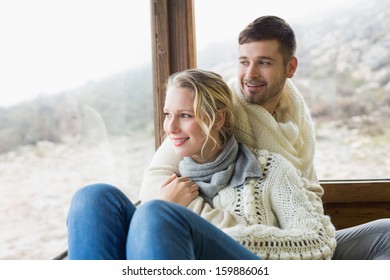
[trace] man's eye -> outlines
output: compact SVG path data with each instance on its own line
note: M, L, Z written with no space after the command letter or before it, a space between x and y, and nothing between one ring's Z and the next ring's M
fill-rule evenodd
M240 61L240 64L246 66L249 64L247 61Z
M262 65L270 65L272 64L268 61L260 61L259 64Z
M170 114L168 113L164 113L164 117L166 118L170 118Z

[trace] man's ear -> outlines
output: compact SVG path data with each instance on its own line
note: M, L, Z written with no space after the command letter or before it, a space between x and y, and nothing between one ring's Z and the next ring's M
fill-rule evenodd
M287 76L288 78L292 78L293 77L296 70L298 66L298 61L296 57L294 55L290 60L287 66Z
M225 123L226 115L225 111L219 110L218 110L216 114L216 120L215 125L217 129L221 129L224 125Z

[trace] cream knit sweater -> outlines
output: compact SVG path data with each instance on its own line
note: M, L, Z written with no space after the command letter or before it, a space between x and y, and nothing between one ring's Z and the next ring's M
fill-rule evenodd
M264 149L281 154L291 162L302 174L309 182L307 188L317 194L316 204L319 210L323 207L320 198L324 192L320 185L319 185L313 165L315 138L311 117L301 95L297 89L293 86L292 82L288 79L279 104L276 109L275 116L271 116L265 109L258 105L247 103L244 99L240 89L239 83L235 80L229 83L229 85L233 92L234 107L236 120L235 127L235 133L236 139L250 147L258 149ZM140 194L140 198L142 202L156 198L160 187L173 173L180 175L178 168L178 164L181 158L177 156L168 138L162 144L155 154L149 166L145 171Z
M221 190L213 199L213 207L206 203L200 196L191 202L187 207L221 229L230 236L259 256L265 259L331 259L336 246L335 229L329 218L317 210L315 203L316 195L307 190L308 181L300 176L292 164L280 155L263 150L259 151L253 151L260 164L264 176L260 179L248 179L242 187L227 187Z
M240 83L236 80L229 81L229 86L233 93L235 121L234 133L238 141L243 143L250 147L257 149L264 149L281 154L293 164L296 168L302 172L303 177L307 178L310 182L308 189L314 192L320 197L323 195L323 190L318 181L313 164L315 149L315 133L311 117L302 96L289 79L287 79L285 87L283 91L282 96L273 116L261 106L246 102L241 90Z

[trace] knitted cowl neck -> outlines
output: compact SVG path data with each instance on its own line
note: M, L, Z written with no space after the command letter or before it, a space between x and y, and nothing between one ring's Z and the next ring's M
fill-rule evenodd
M262 175L258 161L246 146L237 142L234 136L231 136L224 148L215 161L202 164L197 163L190 157L185 157L180 161L179 166L180 174L183 176L187 176L199 186L201 195L202 195L209 201L222 189L228 185L232 187L242 186L247 178L261 178Z
M275 116L273 116L261 106L247 102L242 91L241 84L238 79L229 80L229 86L233 94L233 100L235 115L235 125L234 132L238 141L244 143L251 148L260 149L264 149L281 154L291 162L298 169L305 175L312 166L315 149L315 134L310 114L302 96L290 79L287 79L283 93L275 112Z

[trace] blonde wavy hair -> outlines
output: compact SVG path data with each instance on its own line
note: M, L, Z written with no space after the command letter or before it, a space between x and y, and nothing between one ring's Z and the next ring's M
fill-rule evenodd
M223 80L221 76L213 72L199 69L188 69L174 74L169 77L167 83L167 90L170 88L185 88L191 91L194 95L194 100L193 105L195 118L201 128L205 133L207 138L205 144L210 138L214 143L216 148L218 144L217 139L214 139L211 135L211 131L217 120L217 112L223 112L225 115L225 122L219 132L219 134L222 146L225 144L233 133L234 118L232 98L232 94L228 86ZM203 152L204 145L202 149Z

